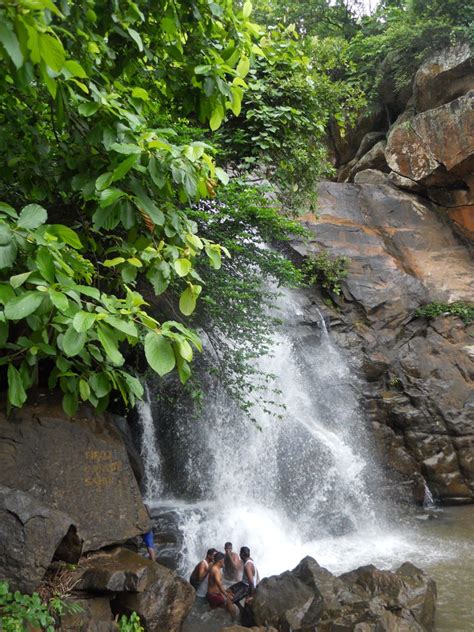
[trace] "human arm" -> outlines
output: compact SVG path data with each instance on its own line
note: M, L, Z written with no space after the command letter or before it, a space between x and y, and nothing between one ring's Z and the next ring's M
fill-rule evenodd
M199 565L198 570L198 581L201 582L203 581L209 572L209 568L205 563L203 560Z

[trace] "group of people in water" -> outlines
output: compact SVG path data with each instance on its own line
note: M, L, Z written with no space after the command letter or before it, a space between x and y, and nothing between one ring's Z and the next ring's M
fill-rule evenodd
M246 604L253 598L254 592L259 580L259 574L254 561L250 555L250 549L245 546L241 547L239 556L234 550L231 542L225 542L223 553L214 548L208 550L204 559L197 564L190 577L190 583L195 588L197 597L207 600L211 608L224 607L234 619L243 608L242 601Z

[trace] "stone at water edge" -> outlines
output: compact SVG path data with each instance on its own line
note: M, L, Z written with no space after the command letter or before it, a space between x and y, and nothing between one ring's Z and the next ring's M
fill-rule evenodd
M320 618L322 597L307 586L291 572L287 571L281 575L264 578L259 584L254 598L252 602L251 609L256 626L268 625L276 627L281 632L296 632L310 625L316 626Z
M273 625L281 632L331 632L342 630L349 632L429 632L433 631L436 594L436 583L408 561L396 571L381 571L371 564L337 577L317 564L314 559L307 557L293 570L262 580L258 587L251 607L256 625Z

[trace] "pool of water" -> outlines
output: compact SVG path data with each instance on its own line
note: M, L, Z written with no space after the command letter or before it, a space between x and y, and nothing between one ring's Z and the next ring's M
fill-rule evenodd
M474 632L474 505L464 507L446 508L436 514L437 518L421 523L419 529L420 533L432 546L451 554L436 558L428 557L425 564L422 558L415 561L436 580L438 592L436 627L436 632Z

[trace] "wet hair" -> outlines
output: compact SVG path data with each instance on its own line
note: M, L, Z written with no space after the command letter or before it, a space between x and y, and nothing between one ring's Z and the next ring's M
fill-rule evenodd
M213 556L217 553L217 549L213 548L211 548L207 551L206 556L206 557Z
M221 552L216 552L216 553L214 557L214 562L216 563L224 559L225 557L225 555Z
M240 555L244 557L250 557L250 550L248 547L244 546L240 548Z
M226 542L224 546L224 548L228 548L228 547L232 548L232 543L230 542Z

